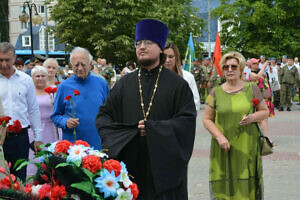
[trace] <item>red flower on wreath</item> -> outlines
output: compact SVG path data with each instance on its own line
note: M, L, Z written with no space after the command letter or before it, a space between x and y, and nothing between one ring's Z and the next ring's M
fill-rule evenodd
M90 147L90 146L86 141L80 140L76 140L74 144L75 145L82 145L86 147Z
M253 98L252 101L254 107L257 107L255 106L259 104L259 100L257 98Z
M64 199L67 193L66 190L65 186L61 185L62 186L57 185L53 187L51 191L51 194L50 199L53 200L57 200Z
M80 92L78 90L74 89L74 94L75 96L80 95Z
M129 187L133 196L133 200L134 200L138 197L139 193L138 187L137 184L133 183L129 186Z
M122 167L119 161L117 161L113 159L110 159L108 160L103 163L103 167L109 171L111 173L113 170L114 172L116 177L118 177L120 174Z
M56 144L54 154L63 153L67 154L67 152L69 148L72 144L70 141L66 140L61 140L63 141L60 141Z
M93 173L94 173L100 170L102 167L101 161L99 157L92 155L88 155L84 157L83 156L82 163L82 167L87 169Z
M23 189L26 194L30 194L32 191L32 185L30 184L25 184L27 185L23 188L25 189Z
M39 198L42 199L46 198L47 197L49 198L51 194L51 190L52 188L50 184L43 184L38 193L39 193Z
M15 120L13 123L13 125L9 125L7 128L8 132L13 132L18 133L22 130L22 126L19 120Z

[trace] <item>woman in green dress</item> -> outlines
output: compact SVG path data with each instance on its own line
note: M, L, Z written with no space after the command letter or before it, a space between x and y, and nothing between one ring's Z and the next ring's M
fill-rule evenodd
M263 199L262 163L259 144L258 145L259 132L255 124L267 118L269 113L267 106L257 86L248 82L244 82L241 77L246 63L245 59L239 52L229 52L223 56L220 62L226 82L221 85L214 88L207 97L203 119L203 123L206 128L212 135L210 158L210 187L211 199L222 200L258 200ZM256 100L257 104L253 104Z

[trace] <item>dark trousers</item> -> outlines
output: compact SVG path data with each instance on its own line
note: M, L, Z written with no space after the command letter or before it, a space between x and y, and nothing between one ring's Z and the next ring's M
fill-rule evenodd
M12 135L8 133L7 134L5 141L3 145L4 156L7 161L11 163L10 172L12 174L13 174L18 177L24 182L26 181L26 166L21 169L17 171L14 169L14 165L18 159L28 159L29 153L29 138L27 128L23 128L22 131L14 135Z

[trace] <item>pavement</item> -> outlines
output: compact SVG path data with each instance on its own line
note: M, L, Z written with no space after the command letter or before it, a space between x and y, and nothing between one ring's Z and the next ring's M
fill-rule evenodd
M269 124L270 136L277 145L274 149L274 153L268 156L263 157L264 196L264 200L300 200L300 105L293 104L291 112L286 111L280 112L276 109L275 116L269 119ZM208 131L204 127L202 123L203 109L205 105L201 105L202 107L198 115L197 120L196 138L195 141L193 154L189 164L188 179L189 200L209 200L209 159L210 143L211 137Z

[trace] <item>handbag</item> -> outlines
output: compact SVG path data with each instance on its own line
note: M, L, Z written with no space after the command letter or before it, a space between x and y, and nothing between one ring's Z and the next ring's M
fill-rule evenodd
M278 81L272 80L274 81L270 82L270 87L272 91L275 91L280 90L280 86Z
M260 134L258 144L259 142L260 148L260 152L262 156L264 156L269 155L273 153L273 145L272 143L267 136L265 136L261 128L258 124L257 122L256 125L258 129Z

